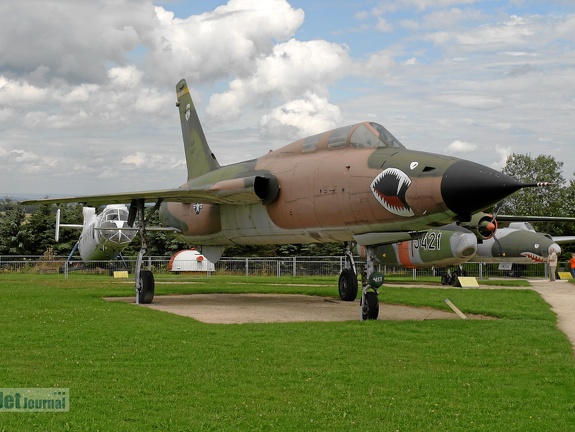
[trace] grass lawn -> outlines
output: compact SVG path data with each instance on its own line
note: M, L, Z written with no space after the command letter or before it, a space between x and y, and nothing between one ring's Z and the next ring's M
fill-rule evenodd
M445 289L381 287L380 301L447 309L444 300L449 297L463 312L489 314L500 319L475 321L361 322L250 324L215 325L121 302L105 302L100 297L133 295L132 285L109 277L72 275L67 281L60 275L0 275L0 387L70 387L70 411L65 413L0 413L0 431L216 431L229 430L270 431L336 430L381 431L572 431L575 424L575 363L570 342L556 327L556 317L536 292L528 290ZM157 278L156 294L212 292L279 292L337 296L336 278L225 277L213 276L209 278ZM165 284L161 281L185 281L181 284Z

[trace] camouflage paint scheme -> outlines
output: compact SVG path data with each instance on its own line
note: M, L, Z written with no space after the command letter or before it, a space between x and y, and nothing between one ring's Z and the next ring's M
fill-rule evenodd
M445 204L442 194L442 182L450 167L461 159L405 149L388 131L376 123L366 122L344 127L299 140L255 160L220 167L207 145L184 80L178 84L178 101L188 164L188 182L180 188L190 190L209 189L236 201L231 205L203 201L194 203L164 202L159 210L163 225L176 227L198 244L205 245L331 242L355 241L361 244L375 244L411 238L413 232L444 224L457 214ZM464 180L454 194L464 193L466 188L475 186ZM517 183L496 173L502 182L518 189ZM485 207L485 200L477 199L476 208ZM470 162L472 170L485 168ZM488 195L501 193L493 188ZM490 176L497 172L488 169Z
M176 87L188 171L186 184L174 189L28 201L26 203L51 202L80 202L92 205L120 203L161 202L160 217L163 225L179 229L189 242L199 246L212 246L219 255L227 244L268 244L353 241L361 245L382 245L421 237L421 232L457 221L470 221L472 214L494 204L520 188L528 186L485 166L453 157L409 150L378 123L366 122L344 127L299 140L259 158L221 167L208 145L185 80L181 80Z
M437 229L430 229L422 239L418 239L387 245L381 245L376 248L377 259L382 264L390 266L403 266L409 268L445 267L470 262L496 263L507 262L519 264L533 264L546 262L551 246L560 254L562 249L558 244L575 243L575 236L552 237L551 235L535 231L529 222L512 222L506 227L497 228L489 237L484 238L463 228L453 224ZM559 218L563 221L573 222L573 218ZM545 217L538 217L538 220L546 220ZM514 215L514 219L520 218ZM470 245L471 240L474 244Z
M376 255L379 262L384 265L391 266L402 266L408 268L446 267L461 264L471 259L477 253L477 239L475 233L453 224L437 229L429 229L422 238L386 245L376 246Z

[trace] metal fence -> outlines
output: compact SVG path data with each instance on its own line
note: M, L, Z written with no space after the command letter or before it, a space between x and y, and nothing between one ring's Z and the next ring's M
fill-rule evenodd
M344 267L345 261L344 256L308 257L295 257L245 258L222 258L215 266L215 274L240 275L293 276L338 276ZM0 274L14 272L27 273L58 273L67 274L74 272L110 274L117 270L125 270L133 272L137 258L133 257L111 263L107 261L66 261L66 257L52 257L48 258L36 256L0 256ZM547 277L545 264L538 264L503 266L498 264L478 263L466 263L461 266L451 268L450 272L458 269L466 275L480 278L499 277ZM401 267L394 267L376 266L377 270L387 275L410 277L414 279L423 276L442 276L448 269L408 269ZM144 257L144 265L153 270L157 274L165 274L170 273L169 267L170 257L151 257ZM558 269L562 271L567 263L559 263ZM356 257L356 262L361 270L362 260Z

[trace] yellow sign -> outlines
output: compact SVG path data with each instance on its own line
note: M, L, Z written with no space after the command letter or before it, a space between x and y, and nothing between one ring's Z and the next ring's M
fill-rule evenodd
M467 277L459 276L458 278L457 276L457 281L454 286L457 287L471 288L472 287L479 287L478 283L475 277Z

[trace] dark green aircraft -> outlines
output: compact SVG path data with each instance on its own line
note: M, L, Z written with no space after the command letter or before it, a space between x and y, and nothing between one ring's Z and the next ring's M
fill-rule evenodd
M155 202L163 225L177 229L211 261L218 261L227 245L332 242L346 242L347 264L339 279L340 296L347 300L355 300L358 290L357 272L350 247L353 242L366 248L367 262L362 280L362 319L376 319L379 311L378 290L384 278L374 271L375 250L378 246L422 237L429 229L455 222L460 223L471 220L472 215L498 202L519 189L539 185L522 183L506 175L482 165L453 157L406 149L390 132L375 122L364 122L335 129L296 141L256 159L221 167L208 145L185 80L181 80L176 87L177 101L181 122L187 166L187 182L173 189L30 201L26 203L52 202L56 203L79 202L91 205L130 203L130 225L137 222L142 243L136 270L137 302L152 302L154 291L153 275L150 271L140 270L142 258L146 250L146 222L144 218L144 203Z
M467 262L500 263L511 263L515 265L533 264L545 262L552 247L559 254L561 250L560 244L575 243L575 236L566 236L554 237L546 233L536 232L529 221L566 222L575 222L575 218L565 217L493 215L485 213L479 213L473 216L471 223L451 224L428 230L422 238L386 245L381 245L376 248L376 255L379 262L384 265L411 268L437 268L454 266Z

